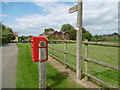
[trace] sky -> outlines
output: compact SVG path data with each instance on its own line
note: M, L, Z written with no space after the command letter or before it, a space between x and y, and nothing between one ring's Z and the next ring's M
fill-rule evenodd
M2 15L2 23L12 28L13 30L14 31L19 33L19 35L32 35L37 36L43 32L45 28L52 28L56 30L56 31L60 31L61 28L63 24L70 24L77 28L77 24L76 26L77 20L77 12L75 12L71 14L69 14L69 8L72 7L78 3L76 2L53 2L39 2L35 1L25 2L13 2L6 1L2 2L2 14L0 14L1 17ZM98 35L109 34L116 32L118 32L118 20L119 22L118 15L118 2L89 2L85 1L87 2L83 2L83 27L93 35L100 34Z

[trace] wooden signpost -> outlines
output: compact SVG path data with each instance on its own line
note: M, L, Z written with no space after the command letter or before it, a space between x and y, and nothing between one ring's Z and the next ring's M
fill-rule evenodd
M81 67L82 53L82 0L78 0L78 4L69 9L69 13L73 13L73 12L77 11L77 34L76 47L76 79L79 80L81 79Z

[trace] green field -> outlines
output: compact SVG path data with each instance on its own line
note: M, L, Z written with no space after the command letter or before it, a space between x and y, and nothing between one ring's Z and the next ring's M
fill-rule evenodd
M101 46L89 45L88 48L88 57L92 59L94 59L98 61L104 62L109 64L118 66L118 48L114 47ZM118 86L118 71L107 68L90 62L88 62L88 73L93 75L111 84L115 86ZM69 55L67 55L67 63L68 63L74 66L76 65L76 57ZM74 54L76 53L76 45L74 44L68 44L67 47L67 51ZM53 54L58 57L63 60L64 60L64 53L57 51L49 49L50 54L51 53L55 53ZM55 46L53 47L57 48L61 50L64 50L64 44L53 44L55 45L49 44L49 46ZM84 58L85 45L82 45L82 55ZM82 69L84 72L84 60L82 60Z
M31 55L31 45L29 44L17 44L18 48L19 48L18 57L17 65L16 74L16 88L36 88L40 87L38 85L38 63L32 62ZM47 87L50 88L83 88L83 87L77 84L70 78L66 72L61 72L59 71L48 62L50 61L47 61Z
M111 41L100 41L98 42L103 42L114 43L120 43L120 41L118 40L115 40Z

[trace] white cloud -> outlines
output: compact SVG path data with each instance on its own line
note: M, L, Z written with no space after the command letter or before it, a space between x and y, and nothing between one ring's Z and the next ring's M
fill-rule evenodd
M34 3L37 5L43 8L43 10L45 13L49 13L47 14L41 14L31 15L19 18L15 18L16 21L20 23L19 24L13 25L10 26L14 28L13 29L21 33L24 31L25 31L30 34L34 33L34 34L38 35L43 32L44 29L47 28L54 28L54 29L59 31L62 25L66 23L69 23L75 26L76 26L76 13L72 14L69 14L68 10L71 6L66 4L52 3Z
M54 28L56 30L60 30L61 26L64 24L68 23L72 25L76 28L76 24L77 14L75 13L69 14L68 9L69 11L69 8L74 6L66 3L55 3L51 2L47 3L45 2L41 2L37 3L35 2L34 4L40 7L42 7L42 12L45 12L42 14L30 15L23 17L15 18L15 20L20 24L11 25L11 28L12 26L14 30L18 31L21 35L24 34L33 34L38 35L43 32L44 28ZM93 34L104 34L116 32L118 31L118 22L116 20L118 16L118 8L117 3L84 3L83 14L83 26L89 31Z
M115 21L120 21L120 19L115 19Z
M105 34L109 33L118 32L118 22L115 20L118 19L118 3L84 3L84 8L83 23L84 27L85 27L93 34Z
M9 17L11 15L1 14L0 13L0 17Z
M77 2L79 0L2 0L2 2ZM84 2L119 2L119 0L105 0L107 1L103 0L81 0Z

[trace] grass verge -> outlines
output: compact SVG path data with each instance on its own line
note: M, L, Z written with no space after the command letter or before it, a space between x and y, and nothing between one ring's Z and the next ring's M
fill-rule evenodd
M38 85L38 63L36 63L32 62L31 57L31 48L30 44L17 44L18 48L19 48L18 57L17 65L16 80L16 88L36 88L40 87ZM60 72L47 61L47 86L50 88L84 88L74 82L70 77L69 77L67 72Z

